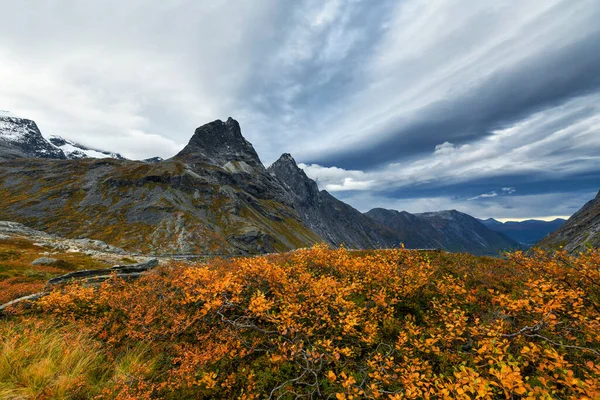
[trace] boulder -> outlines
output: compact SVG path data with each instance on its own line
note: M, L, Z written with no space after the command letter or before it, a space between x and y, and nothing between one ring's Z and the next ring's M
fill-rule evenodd
M56 264L59 260L54 258L48 257L42 257L35 259L32 263L32 265L38 265L47 266Z

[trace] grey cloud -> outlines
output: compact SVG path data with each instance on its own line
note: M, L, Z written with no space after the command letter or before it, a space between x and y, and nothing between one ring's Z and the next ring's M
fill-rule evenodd
M383 133L358 151L353 149L340 154L326 154L309 161L342 167L369 168L407 156L427 151L443 141L449 141L458 144L467 143L490 134L495 130L505 128L526 116L538 111L561 104L568 100L599 90L600 83L600 30L596 30L583 40L565 48L557 49L555 53L538 55L509 70L500 71L488 77L477 87L472 88L463 96L434 102L418 112L411 121L394 121L385 129L389 133Z

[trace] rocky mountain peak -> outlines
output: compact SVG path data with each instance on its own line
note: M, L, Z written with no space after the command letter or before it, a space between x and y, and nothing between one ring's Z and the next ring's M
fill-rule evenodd
M215 165L228 169L241 170L247 173L247 167L264 169L258 155L250 142L247 141L242 135L239 123L231 117L226 121L217 120L204 125L196 129L194 134L186 147L173 158L190 163L201 163Z
M18 158L42 158L65 159L65 154L46 140L42 135L34 121L27 119L18 117L6 111L0 111L0 160L8 160Z
M303 170L299 168L293 157L288 153L283 153L278 160L268 167L267 171L273 176L277 178L301 203L314 203L318 201L319 191L318 187L315 181L309 178Z

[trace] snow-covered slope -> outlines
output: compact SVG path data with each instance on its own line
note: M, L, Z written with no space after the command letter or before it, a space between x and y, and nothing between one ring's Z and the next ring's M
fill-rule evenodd
M57 148L45 139L41 134L35 122L31 120L19 117L7 111L0 111L0 161L9 160L19 158L44 158L65 159L66 157L62 150Z
M67 158L71 159L94 158L108 158L125 159L121 154L102 150L93 149L75 142L56 135L49 136L49 142L63 151Z
M47 139L43 137L35 122L31 120L17 116L7 111L0 110L0 161L9 160L19 158L42 158L65 159L100 158L105 158L126 159L117 153L95 149L85 146L59 136L51 136Z

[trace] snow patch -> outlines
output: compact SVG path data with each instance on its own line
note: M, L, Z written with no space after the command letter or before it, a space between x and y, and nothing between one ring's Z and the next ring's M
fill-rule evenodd
M109 158L115 158L120 159L123 157L118 154L100 150L93 149L56 135L51 135L48 140L57 148L62 150L69 159L94 158L98 159Z
M32 134L28 126L22 118L17 117L10 113L6 111L2 111L0 114L0 138L12 142L19 142L23 141L26 137Z

